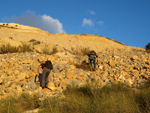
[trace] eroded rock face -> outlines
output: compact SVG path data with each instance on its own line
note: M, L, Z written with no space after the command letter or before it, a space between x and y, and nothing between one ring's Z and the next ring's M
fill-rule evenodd
M76 56L68 54L70 56L65 55L60 57L58 54L54 55L49 55L41 54L33 52L28 53L23 53L1 54L0 57L0 98L7 97L5 96L19 94L23 92L28 92L29 94L36 93L40 98L44 98L48 96L57 94L57 92L61 92L72 85L76 85L81 86L87 83L90 84L95 84L99 87L102 87L107 84L113 82L117 83L122 82L132 87L139 87L145 83L150 76L150 54L140 51L128 51L106 50L98 53L98 57L97 70L95 71L90 71L84 70L80 68L76 68L74 62L78 63L82 62ZM41 63L46 61L47 59L51 60L53 64L53 69L50 74L50 82L45 90L41 89L38 78L35 80L37 72L38 67ZM88 57L86 55L83 59L88 61ZM42 73L42 70L39 71Z

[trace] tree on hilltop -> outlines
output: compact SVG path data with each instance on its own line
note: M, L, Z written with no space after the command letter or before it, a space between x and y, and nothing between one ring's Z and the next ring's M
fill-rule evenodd
M150 48L150 43L148 43L145 47L146 50L149 50Z

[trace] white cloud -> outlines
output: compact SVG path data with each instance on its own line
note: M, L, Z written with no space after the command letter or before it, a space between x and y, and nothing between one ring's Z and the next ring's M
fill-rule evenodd
M103 21L99 21L99 22L96 23L100 25L102 26L104 23Z
M94 15L96 13L93 11L89 11L91 15Z
M94 26L94 22L90 19L88 19L84 18L83 21L82 25L83 27L87 25L90 26Z
M52 17L45 14L43 15L36 15L34 11L29 11L31 10L27 11L20 16L13 16L10 18L6 17L8 18L3 18L3 21L7 21L21 24L26 25L27 25L39 28L45 30L49 31L51 33L65 33L65 30L64 30L61 22L57 19L53 19Z

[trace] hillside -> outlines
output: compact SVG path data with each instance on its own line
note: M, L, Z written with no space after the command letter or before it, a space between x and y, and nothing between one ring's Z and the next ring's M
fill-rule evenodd
M22 25L14 23L0 23L0 38L2 39L8 37L12 37L14 41L15 40L28 42L32 39L38 40L38 41L49 44L56 45L61 48L64 48L68 50L81 48L82 47L86 48L93 49L97 52L102 51L100 50L111 49L124 49L128 50L137 49L143 50L143 49L135 47L133 47L121 44L114 41L105 37L100 36L96 35L84 34L77 34L73 35L69 34L51 34L47 31L42 30L38 28L27 26Z
M137 92L145 87L147 91L149 91L150 85L148 81L150 81L150 53L145 52L145 50L140 48L128 46L104 37L96 35L84 34L75 35L63 34L51 34L38 28L11 23L1 23L0 26L0 104L3 106L0 106L0 112L3 113L19 106L24 107L25 103L30 106L30 102L29 104L24 101L28 100L25 95L27 94L31 97L34 97L35 94L38 100L42 103L50 97L57 97L63 101L69 99L64 93L67 89L76 86L82 90L82 86L90 85L94 88L100 89L105 87L111 85L111 83L117 84L122 83ZM38 68L40 64L46 62L44 61L49 60L53 63L53 68L50 73L50 81L45 89L41 89L39 79L37 76L36 77ZM88 65L89 63L87 54L72 54L77 50L83 53L82 48L87 48L96 50L98 56L96 65L96 69L97 70L93 71L93 67ZM18 97L23 94L23 104L20 103L16 104L12 103L7 104L9 97ZM58 47L58 52L54 54L49 54L42 52L45 50L51 49L54 47ZM40 110L34 108L40 108L39 105L32 108L20 109L20 111L16 110L19 113L26 110ZM30 44L32 49L28 51L23 51L22 47L28 47L24 44ZM132 104L131 101L124 102L125 96L120 104L116 104L116 100L112 104L117 106L123 103L128 103ZM108 100L115 100L108 95L111 99L108 98ZM60 105L59 108L67 108ZM116 86L115 88L115 95L120 93L116 93ZM31 42L32 39L36 40L35 42ZM6 106L9 105L6 108L4 102L6 102ZM82 94L82 98L87 96L83 95ZM101 100L105 100L103 96ZM149 100L145 102L149 104ZM39 72L42 73L42 68ZM9 42L11 46L7 45ZM13 52L12 50L18 50ZM115 97L119 100L118 97L118 96ZM122 100L123 96L120 96ZM2 100L6 98L6 101ZM28 111L22 113L28 113ZM87 94L86 90L83 89ZM93 98L92 99L92 105L93 103ZM86 105L84 102L83 106ZM128 94L128 89L126 91ZM14 105L16 107L11 107ZM97 101L97 98L94 97ZM81 106L80 102L78 102L80 105ZM91 106L91 102L89 105ZM127 108L123 106L123 108ZM110 101L107 102L111 103Z

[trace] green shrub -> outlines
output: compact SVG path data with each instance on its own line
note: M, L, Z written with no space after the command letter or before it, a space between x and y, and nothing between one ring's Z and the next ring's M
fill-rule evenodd
M10 37L8 38L12 40L13 38L14 37Z
M32 39L28 42L33 42L33 45L36 45L42 43L39 41L34 40L36 39Z
M57 53L58 51L57 47L55 46L54 46L52 51L50 53L51 55Z
M28 42L35 42L37 40L34 39L32 39Z
M150 43L148 43L145 47L146 50L149 50L150 48Z
M50 50L44 49L43 50L43 54L48 54L49 55L50 54L49 51Z
M33 50L31 48L30 45L24 44L23 45L18 48L20 48L20 52L29 52Z
M38 41L35 43L39 44L42 42Z
M34 41L33 44L34 45L40 44L42 42L38 41Z

